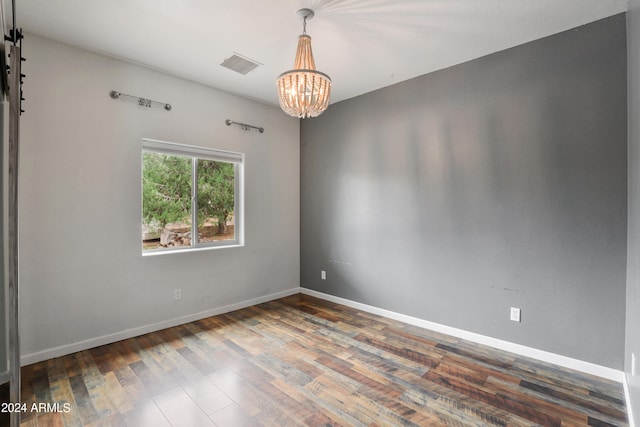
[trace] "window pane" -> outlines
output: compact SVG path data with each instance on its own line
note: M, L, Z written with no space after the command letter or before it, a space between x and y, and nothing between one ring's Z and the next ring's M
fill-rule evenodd
M235 239L235 224L234 220L235 198L235 171L234 164L220 161L197 159L198 205L198 243L205 243Z
M191 220L192 168L192 162L190 157L181 156L152 152L143 152L142 182L143 230L142 242L144 250L191 246Z

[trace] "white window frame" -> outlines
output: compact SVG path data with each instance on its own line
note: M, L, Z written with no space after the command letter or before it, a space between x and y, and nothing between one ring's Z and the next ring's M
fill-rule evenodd
M141 248L143 256L203 250L216 248L237 247L244 246L244 153L234 152L216 149L181 144L144 138L142 142L141 157L141 180L142 178L143 156L145 152L160 153L191 158L192 163L191 232L191 246L151 249L145 250ZM197 216L198 205L197 194L197 165L198 159L220 161L234 164L234 240L224 240L202 243L198 243ZM140 226L142 232L142 222L143 202L141 196L140 213L141 222Z

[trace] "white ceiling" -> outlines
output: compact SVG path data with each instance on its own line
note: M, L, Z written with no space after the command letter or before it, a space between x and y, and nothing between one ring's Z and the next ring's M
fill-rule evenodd
M295 14L302 7L312 8L317 15L308 23L307 32L311 36L317 69L330 75L333 81L332 103L343 100L429 72L444 68L626 11L628 0L233 0L17 0L17 25L28 32L143 65L233 93L277 105L275 81L279 74L292 68L298 35L302 32L302 22ZM265 64L243 76L220 66L221 61L235 52ZM4 0L7 21L11 20L10 0ZM28 45L23 48L28 57Z

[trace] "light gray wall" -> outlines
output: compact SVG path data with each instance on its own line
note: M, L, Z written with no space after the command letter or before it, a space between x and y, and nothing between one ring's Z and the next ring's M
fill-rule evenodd
M318 118L301 122L301 286L476 333L622 370L624 357L627 181L626 150L626 51L624 14L427 75L336 104ZM510 306L522 308L522 324L509 321ZM327 270L327 281L320 280L320 270Z
M629 115L628 152L629 167L628 192L628 246L626 316L626 357L625 370L627 374L631 398L631 406L637 425L640 421L640 118L640 0L630 0L627 17L628 47L628 111ZM636 354L636 377L631 376L631 353Z
M21 330L23 356L32 361L44 357L51 350L126 331L299 287L299 121L285 115L278 109L137 66L101 56L28 34L24 42L29 57L23 68L26 75L20 170ZM141 257L141 201L140 178L142 137L245 153L245 246L178 254ZM110 89L173 104L173 110L140 107L134 102L110 99ZM264 135L224 125L226 118L265 127ZM182 301L173 301L173 289L182 288Z

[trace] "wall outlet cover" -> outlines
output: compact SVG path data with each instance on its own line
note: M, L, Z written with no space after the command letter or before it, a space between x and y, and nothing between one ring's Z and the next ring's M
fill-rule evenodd
M520 322L521 320L521 309L519 308L511 307L510 316L510 320L517 322Z

